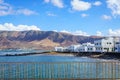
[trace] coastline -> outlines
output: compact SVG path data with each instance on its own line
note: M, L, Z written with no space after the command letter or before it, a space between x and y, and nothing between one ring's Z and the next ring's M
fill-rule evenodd
M91 58L101 59L110 60L115 60L120 61L120 53L108 52L104 53L94 52L89 53L87 52L81 52L83 53L78 53L74 56L80 57L85 56Z
M72 53L64 53L60 52L62 53L58 52L53 52L55 51L47 53L47 55L52 55L65 56L76 56Z
M120 53L110 53L112 52L108 53L103 53L89 52L83 52L79 53L71 52L51 52L47 54L52 55L56 55L69 56L82 57L84 57L96 59L110 60L114 60L117 61L115 60L120 61Z
M12 54L0 55L1 56L23 56L36 55L46 54L47 55L53 55L57 56L55 55L60 56L70 56L81 57L85 57L98 59L111 60L115 60L120 61L120 53L102 53L90 52L92 53L86 52L82 52L78 53L72 52L60 52L50 51L46 51L44 52L40 52L34 53L36 52L32 53L28 53L16 54Z

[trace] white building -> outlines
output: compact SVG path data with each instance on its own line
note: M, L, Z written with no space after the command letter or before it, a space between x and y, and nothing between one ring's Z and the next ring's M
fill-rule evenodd
M87 48L87 51L90 52L95 52L96 50L95 45L93 43L91 46L90 44Z
M115 52L120 52L120 43L119 43L115 45Z
M96 48L96 52L113 52L114 50L114 38L108 37L110 38L107 38L99 40L94 41L95 46Z
M87 46L80 46L78 50L80 51L78 52L87 52Z
M95 48L94 44L88 43L83 43L82 46L79 47L79 52L95 52Z
M66 47L55 47L55 51L62 52L69 52L67 51L72 52L120 52L120 38L116 37L110 37L106 38L94 41L94 44L88 43L90 42L84 43L82 45L78 44L80 45L73 45Z
M114 42L115 40L115 52L120 52L120 38L115 38Z
M78 49L81 45L80 44L78 45L72 45L68 47L68 51L73 52L79 52Z
M55 51L59 52L63 52L64 50L64 48L62 47L55 47Z

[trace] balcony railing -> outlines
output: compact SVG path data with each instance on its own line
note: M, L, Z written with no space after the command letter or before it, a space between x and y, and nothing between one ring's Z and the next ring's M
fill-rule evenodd
M61 80L61 79L65 80L76 79L76 80L83 79L89 80L89 79L93 80L97 80L101 79L104 80L105 79L110 80L115 80L120 79L120 63L118 62L5 62L1 62L0 65L0 79L17 79L26 79L31 80L29 79L34 79L39 80L37 79L44 80Z

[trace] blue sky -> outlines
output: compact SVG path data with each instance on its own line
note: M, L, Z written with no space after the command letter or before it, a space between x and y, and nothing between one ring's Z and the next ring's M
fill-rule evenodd
M76 35L83 35L87 36L91 35L106 36L119 36L120 34L120 0L0 0L0 30L14 30L18 31L27 30L37 30L50 31L54 31L70 33Z

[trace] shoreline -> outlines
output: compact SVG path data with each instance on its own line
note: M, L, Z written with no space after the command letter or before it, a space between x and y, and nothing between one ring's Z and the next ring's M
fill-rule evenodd
M111 60L116 60L120 61L120 53L98 53L92 52L94 53L90 52L92 53L86 52L82 52L78 53L72 52L60 52L50 51L46 51L44 52L40 52L34 53L36 52L32 53L28 53L14 54L10 54L0 55L1 56L24 56L35 55L44 54L51 55L64 56L70 56L81 57L85 57L98 59Z
M116 60L120 61L120 53L111 53L113 52L100 53L95 52L91 53L85 52L81 52L83 53L78 53L74 56L80 57L85 56L86 57L99 59L112 60Z
M62 54L67 55L71 55L77 57L84 57L96 59L110 60L115 60L120 61L120 53L115 53L109 52L111 53L101 53L97 52L99 53L95 52L81 52L77 53L73 52L53 52L60 55L64 55ZM54 55L50 53L49 53L47 54Z

